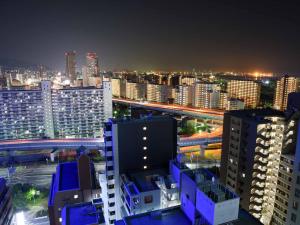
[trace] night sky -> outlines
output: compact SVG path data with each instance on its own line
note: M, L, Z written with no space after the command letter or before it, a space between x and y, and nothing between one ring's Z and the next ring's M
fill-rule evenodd
M199 69L204 70L217 70L283 72L295 73L300 74L300 8L289 1L271 0L267 1L209 0L188 1L138 0L77 1L35 0L0 0L0 58L16 59L38 64L44 64L54 69L64 70L64 51L75 50L78 54L78 69L82 65L85 53L89 51L95 51L99 56L101 69L112 70L126 69L183 70Z

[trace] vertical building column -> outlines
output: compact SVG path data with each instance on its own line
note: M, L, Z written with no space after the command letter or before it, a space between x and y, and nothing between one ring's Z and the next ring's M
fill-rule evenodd
M111 82L109 81L103 81L103 96L104 114L104 120L107 121L108 121L108 119L112 118L112 91Z
M41 84L42 93L42 97L44 113L44 122L45 132L46 136L50 138L55 138L54 131L53 117L52 106L51 85L51 81L42 81Z

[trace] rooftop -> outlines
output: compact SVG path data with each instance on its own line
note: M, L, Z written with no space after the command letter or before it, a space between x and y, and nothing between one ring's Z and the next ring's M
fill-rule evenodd
M49 197L49 201L48 203L49 205L53 205L55 194L60 191L66 191L70 190L79 189L79 179L78 174L77 161L72 162L62 163L61 163L57 166L55 175L53 173L52 179Z
M151 116L145 116L138 119L134 119L123 117L125 118L117 119L110 119L110 122L114 124L123 123L143 123L153 121L159 121L168 119L172 119L171 117L167 116L153 116L149 115Z
M59 164L59 173L60 177L59 182L59 191L63 191L67 190L78 189L79 187L79 179L78 174L77 161L73 162L70 162Z
M248 109L246 110L234 110L226 112L225 115L229 115L248 120L255 121L259 121L261 122L266 121L266 122L269 121L265 119L265 117L276 116L280 117L284 117L284 113L281 111L276 110L272 109Z
M140 192L150 191L152 190L159 189L155 183L155 177L158 176L163 176L163 177L167 176L167 172L165 170L161 169L158 169L154 170L147 170L130 174L129 177L130 178L132 182L134 182Z
M126 217L122 220L115 222L115 225L142 225L140 224L149 225L175 225L173 224L180 225L192 225L192 224L187 217L180 208L181 207L177 207L173 208L170 208L163 210L154 211L136 215Z
M83 203L71 205L69 205L63 208L62 213L62 225L76 225L99 224L104 223L104 218L103 213L101 208L97 208L90 202L86 203Z

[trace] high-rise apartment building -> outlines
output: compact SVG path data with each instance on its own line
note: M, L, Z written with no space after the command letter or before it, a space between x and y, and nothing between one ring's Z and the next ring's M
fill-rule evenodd
M276 191L275 199L274 210L271 222L271 224L278 225L283 225L287 224L288 218L288 208L289 198L291 191L293 176L293 171L294 163L295 159L293 154L288 154L282 153L280 159L277 184Z
M188 76L184 76L183 78L182 76L181 83L183 85L189 85L190 86L194 84L195 82L196 84L197 79L194 77Z
M96 86L100 85L102 81L100 75L100 69L98 59L98 57L96 53L87 53L86 56L86 65L82 67L83 81L83 85L84 87L91 86Z
M235 192L241 197L241 206L264 224L269 224L272 217L274 208L278 174L280 163L280 157L282 150L282 146L285 129L285 117L282 112L273 110L239 110L226 112L224 116L223 133L222 153L221 166L221 181L228 187Z
M112 106L111 83L105 81L100 88L93 87L85 88L52 89L50 81L42 81L40 90L0 90L0 97L0 112L0 140L15 139L37 139L45 137L53 138L56 137L62 138L69 137L98 137L102 135L103 127L103 123L112 117Z
M217 108L219 107L220 87L218 84L207 82L198 82L193 85L192 96L192 104L194 107L205 108Z
M45 120L43 98L41 90L24 90L20 91L16 90L0 90L0 128L0 140L13 139L22 139L41 138L46 136L46 127Z
M187 106L192 104L192 86L186 85L179 85L176 91L175 96L175 103L180 105Z
M230 98L236 98L244 101L245 105L245 107L250 108L255 108L259 105L260 99L261 86L258 82L250 80L230 80L227 85L227 90L229 99Z
M105 124L105 146L106 168L105 174L101 175L100 182L102 190L101 196L104 204L104 215L108 224L113 224L116 219L120 219L124 214L129 213L129 209L126 210L122 200L123 192L121 187L124 182L125 175L135 171L140 171L145 172L142 174L137 174L131 178L140 184L141 190L144 193L144 188L153 187L148 185L152 183L151 178L155 174L154 170L164 168L168 168L168 161L176 157L177 147L177 125L175 120L169 117L147 117L139 119L119 120L111 120ZM145 203L152 205L156 195L153 192L146 194ZM145 175L146 172L152 174L151 176ZM130 190L133 193L135 189ZM152 190L158 190L156 188Z
M112 96L116 97L120 97L121 95L121 79L117 78L113 78L111 79L112 87Z
M227 105L226 110L240 110L245 108L245 104L244 101L236 98L229 98L227 101Z
M76 74L76 52L74 51L70 51L72 52L67 52L65 53L66 61L66 67L65 71L66 75L69 79L71 83L75 83L73 82L77 79Z
M288 100L288 94L296 91L297 89L297 79L296 77L286 76L288 75L284 76L279 80L278 80L276 84L276 88L274 98L274 108L280 110L284 111L286 109Z
M86 60L87 72L88 76L99 76L100 74L100 69L98 59L98 57L96 53L91 53L91 52L86 54Z
M145 99L146 95L145 90L145 84L141 83L131 82L126 81L128 80L121 80L120 92L121 96L121 97L133 100L141 100Z
M171 89L169 86L165 85L152 84L148 83L147 85L146 83L146 97L147 101L152 102L154 102L167 103L169 98Z
M11 188L7 186L6 181L5 179L0 177L0 225L8 225L12 224L13 217L13 213L12 196Z

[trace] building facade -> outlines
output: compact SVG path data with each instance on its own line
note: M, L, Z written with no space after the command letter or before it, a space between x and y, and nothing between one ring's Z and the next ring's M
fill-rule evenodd
M175 96L175 104L184 105L182 106L187 106L192 104L192 86L184 85L179 85L176 91Z
M107 224L114 224L115 219L121 219L123 215L130 211L130 209L126 211L122 197L125 193L121 188L121 184L125 182L123 174L127 174L133 171L141 171L146 172L151 171L157 168L168 168L168 162L176 156L177 148L177 125L175 120L169 117L146 117L141 119L123 120L112 120L105 124L105 146L106 168L106 172L100 176L100 183L102 190L102 197L104 205L104 214ZM154 195L147 197L146 202L153 203ZM145 179L141 178L142 182Z
M293 93L291 92L296 92L297 88L297 77L285 76L278 80L276 84L276 88L274 98L274 108L280 110L284 111L287 107L288 98L288 94Z
M147 101L152 102L167 103L170 96L170 93L171 89L169 86L165 85L152 84L148 83L147 85L146 83L146 97Z
M76 75L76 52L74 51L70 51L72 52L67 52L65 53L66 63L66 67L65 71L66 75L69 79L71 83L74 83L77 78Z
M229 99L230 98L235 98L243 100L246 108L255 108L259 105L260 101L260 98L261 86L258 82L250 80L230 80L227 85L227 90Z
M121 95L121 79L117 78L113 78L111 79L112 87L112 96L116 97L120 97Z
M217 108L219 107L220 89L219 85L214 83L206 82L196 82L198 83L194 83L192 91L192 104L194 107L203 108Z
M239 110L225 113L224 117L222 149L221 168L221 174L220 178L223 183L241 197L241 206L264 224L269 224L272 218L274 206L280 160L285 127L285 118L282 112L271 110Z
M0 125L2 129L0 131L0 140L17 139L37 139L46 137L51 138L57 137L61 138L74 137L100 137L103 132L103 123L109 119L112 115L112 107L111 82L103 82L101 88L89 87L91 88L81 88L51 89L51 81L42 81L40 90L0 90L0 106Z

